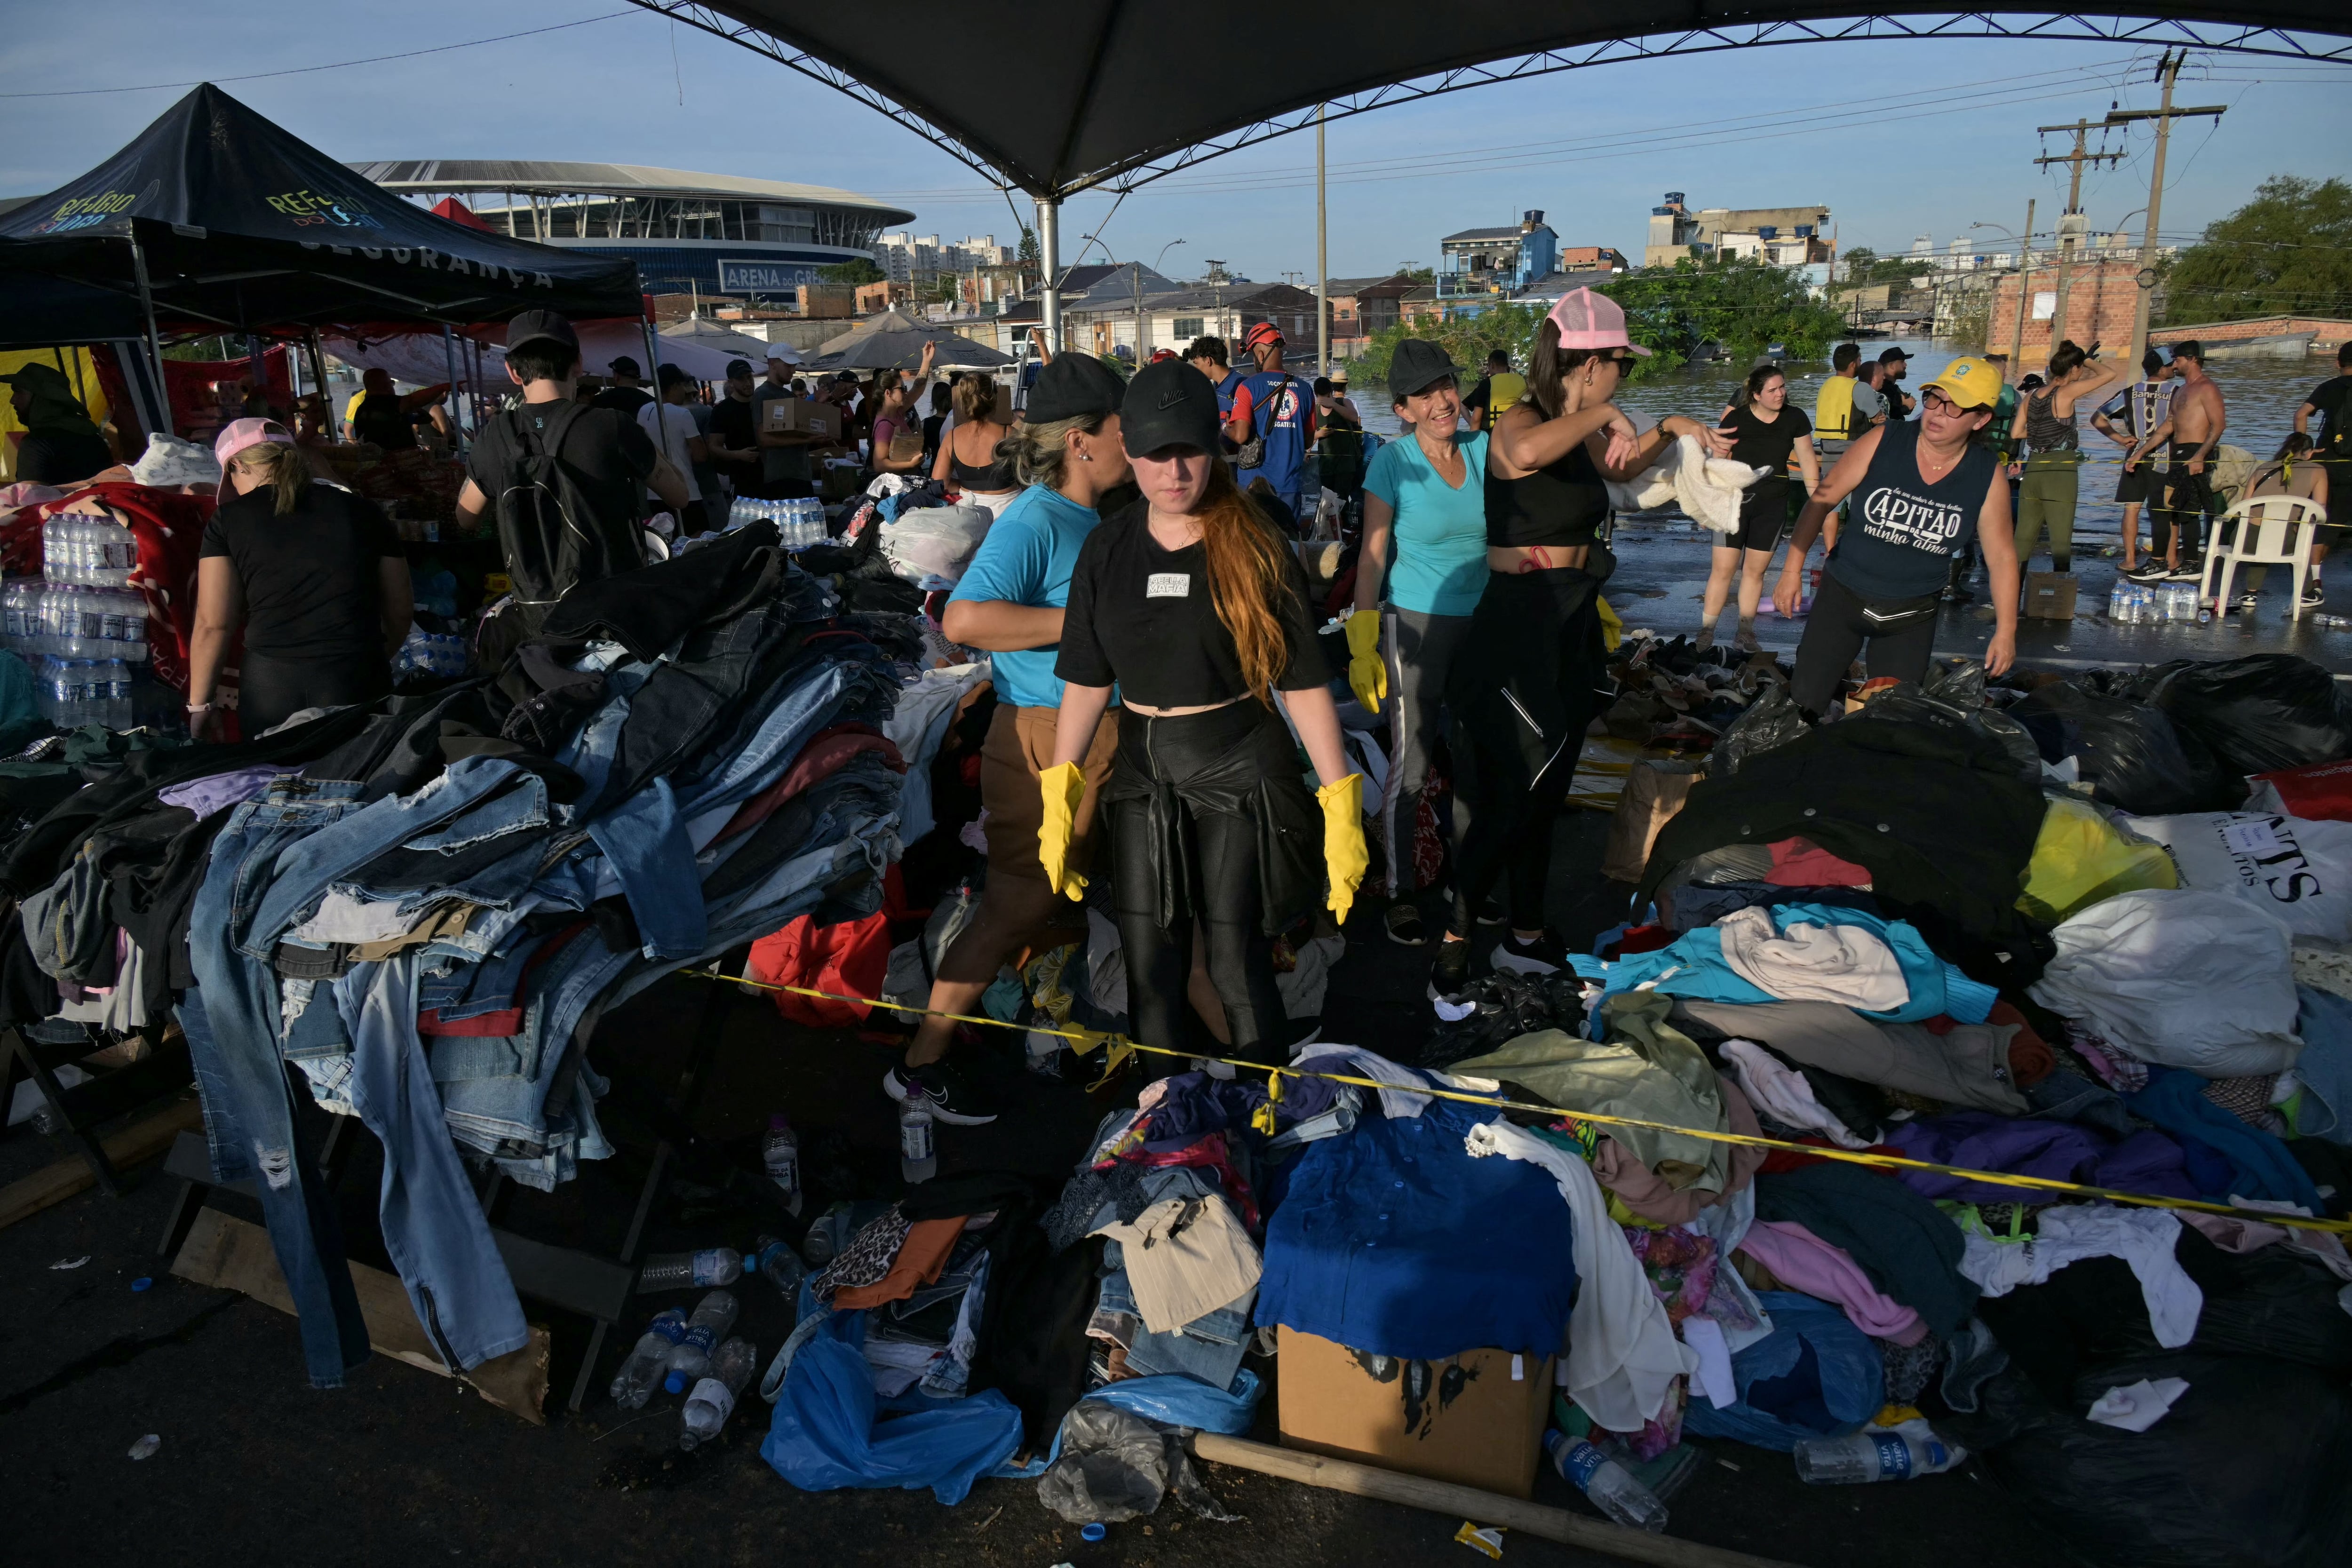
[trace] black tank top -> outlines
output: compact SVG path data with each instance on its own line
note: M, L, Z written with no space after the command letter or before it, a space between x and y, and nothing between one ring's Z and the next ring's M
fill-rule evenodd
M950 444L950 472L958 489L985 493L1000 492L1020 488L1008 465L999 458L984 465L968 465L955 456L951 440Z
M1520 479L1508 479L1489 473L1485 479L1484 499L1487 544L1491 547L1574 547L1592 544L1611 512L1606 485L1581 441L1560 458Z
M388 449L414 447L418 445L414 428L396 395L366 394L353 411L350 420L355 439Z
M2000 464L1988 446L1972 443L1950 471L1933 484L1926 483L1916 462L1923 425L1894 421L1880 428L1879 445L1861 483L1851 495L1850 518L1825 563L1828 572L1866 601L1922 597L1940 591L1946 584L1950 560L1974 537L1978 518Z

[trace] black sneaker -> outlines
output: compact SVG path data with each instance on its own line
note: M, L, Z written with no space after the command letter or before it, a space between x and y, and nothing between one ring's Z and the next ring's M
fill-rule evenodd
M1493 969L1524 974L1548 974L1556 973L1567 964L1564 941L1548 930L1532 942L1523 942L1515 935L1507 933L1493 953L1491 962Z
M2299 602L2303 607L2309 608L2318 607L2324 605L2325 599L2324 590L2318 581L2307 582Z
M1433 966L1428 990L1432 1000L1443 1000L1454 996L1468 984L1472 944L1468 940L1449 935L1439 942L1438 957Z
M2132 583L2146 584L2164 581L2169 574L2169 570L2162 563L2150 561L2121 573L2122 576Z
M1483 925L1500 925L1506 923L1507 917L1507 910L1498 897L1490 896L1479 908L1475 916L1477 923Z
M1424 924L1420 910L1410 900L1401 900L1391 905L1384 914L1384 921L1389 940L1402 945L1410 946L1423 946L1426 940Z
M2166 573L2166 580L2177 582L2200 582L2202 576L2202 563L2189 563Z
M919 1098L926 1103L936 1120L949 1125L973 1126L993 1121L999 1112L992 1100L966 1080L950 1063L944 1060L914 1068L898 1066L887 1070L882 1089L892 1100L902 1103Z
M2251 613L2258 607L2259 596L2255 592L2248 591L2239 595L2234 602L2233 608L2240 613Z

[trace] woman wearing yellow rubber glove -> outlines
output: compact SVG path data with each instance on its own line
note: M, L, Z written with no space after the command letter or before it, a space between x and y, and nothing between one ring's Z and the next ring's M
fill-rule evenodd
M1350 684L1360 703L1378 711L1381 699L1389 699L1390 762L1386 795L1376 805L1392 900L1383 918L1391 941L1414 947L1425 941L1425 914L1416 895L1435 891L1450 832L1441 817L1433 844L1417 833L1423 790L1442 722L1441 701L1448 674L1486 582L1484 491L1488 434L1459 431L1462 409L1455 367L1443 347L1410 338L1397 345L1388 381L1396 417L1408 432L1376 451L1364 481L1364 531L1349 631Z
M1276 527L1236 489L1222 458L1215 387L1192 365L1168 361L1139 371L1121 405L1122 437L1144 497L1089 535L1074 567L1056 666L1064 689L1054 764L1076 763L1117 684L1121 701L1117 763L1101 796L1112 849L1112 894L1124 949L1133 1036L1142 1045L1175 1045L1186 1039L1185 999L1196 929L1205 936L1208 975L1223 1005L1234 1055L1285 1062L1304 1031L1288 1025L1273 974L1272 939L1319 904L1343 918L1365 867L1360 776L1349 770L1304 574ZM1301 743L1322 786L1320 806L1300 776ZM1158 1072L1182 1070L1183 1058L1147 1057ZM1040 787L1066 790L1066 776L1046 772ZM1278 693L1298 740L1274 706Z

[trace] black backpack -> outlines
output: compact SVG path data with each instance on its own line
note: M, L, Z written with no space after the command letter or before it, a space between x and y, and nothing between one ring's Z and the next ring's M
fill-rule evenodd
M599 579L645 564L638 518L603 516L560 458L564 443L586 408L572 402L555 414L542 437L532 430L520 408L499 416L513 460L493 501L499 542L516 598L527 606L552 604L577 584Z

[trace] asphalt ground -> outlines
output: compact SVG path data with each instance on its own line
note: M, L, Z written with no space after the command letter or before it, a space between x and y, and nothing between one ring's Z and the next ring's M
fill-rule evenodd
M554 1331L549 1426L534 1428L462 1385L379 1355L333 1392L307 1386L292 1319L240 1295L178 1280L154 1251L178 1184L148 1165L121 1200L89 1192L0 1232L0 1468L9 1563L821 1563L1021 1565L1178 1563L1271 1568L1362 1563L1463 1564L1456 1519L1318 1490L1227 1468L1205 1467L1208 1487L1244 1523L1205 1523L1169 1505L1090 1545L1038 1503L1031 1484L983 1480L961 1508L941 1509L926 1491L802 1493L757 1458L767 1407L750 1397L719 1442L689 1455L676 1449L678 1400L661 1395L634 1416L611 1405L602 1387L643 1324L629 1321L608 1342L583 1414L561 1408L589 1338L585 1320L531 1308ZM772 1108L793 1115L815 1195L887 1195L895 1187L895 1127L877 1081L893 1057L887 1043L785 1024L765 1001L682 977L656 987L603 1026L597 1058L616 1083L607 1123L622 1152L553 1195L517 1194L499 1223L555 1244L614 1248L646 1167L652 1135L626 1106L634 1088L676 1069L712 1000L723 1003L723 1043L696 1127L706 1143L653 1216L650 1248L746 1243L778 1218L756 1192L757 1141ZM1867 1489L1805 1488L1786 1457L1727 1443L1700 1443L1706 1462L1672 1505L1672 1534L1804 1565L1901 1562L1910 1568L2056 1565L2068 1560L1974 1462L1948 1475ZM942 1167L1066 1172L1111 1096L1023 1072L1006 1043L960 1047L973 1069L1008 1093L1009 1114L986 1129L942 1129ZM1326 1005L1326 1037L1404 1052L1426 1027L1425 953L1388 943L1370 904L1359 908ZM1580 940L1622 920L1626 889L1597 877L1607 816L1580 811L1559 833L1550 899L1554 921ZM355 1260L385 1265L373 1215L379 1171L365 1136L339 1192ZM789 1324L777 1293L747 1280L741 1331L771 1355ZM0 1183L62 1156L63 1147L21 1125L0 1138ZM1567 1564L1612 1561L1513 1535L1507 1561ZM1589 1513L1584 1499L1547 1469L1536 1500ZM1267 1399L1255 1436L1276 1441L1276 1399ZM150 1432L162 1446L143 1461L127 1452ZM245 1199L219 1194L216 1205L257 1219ZM690 1295L647 1300L641 1317Z

